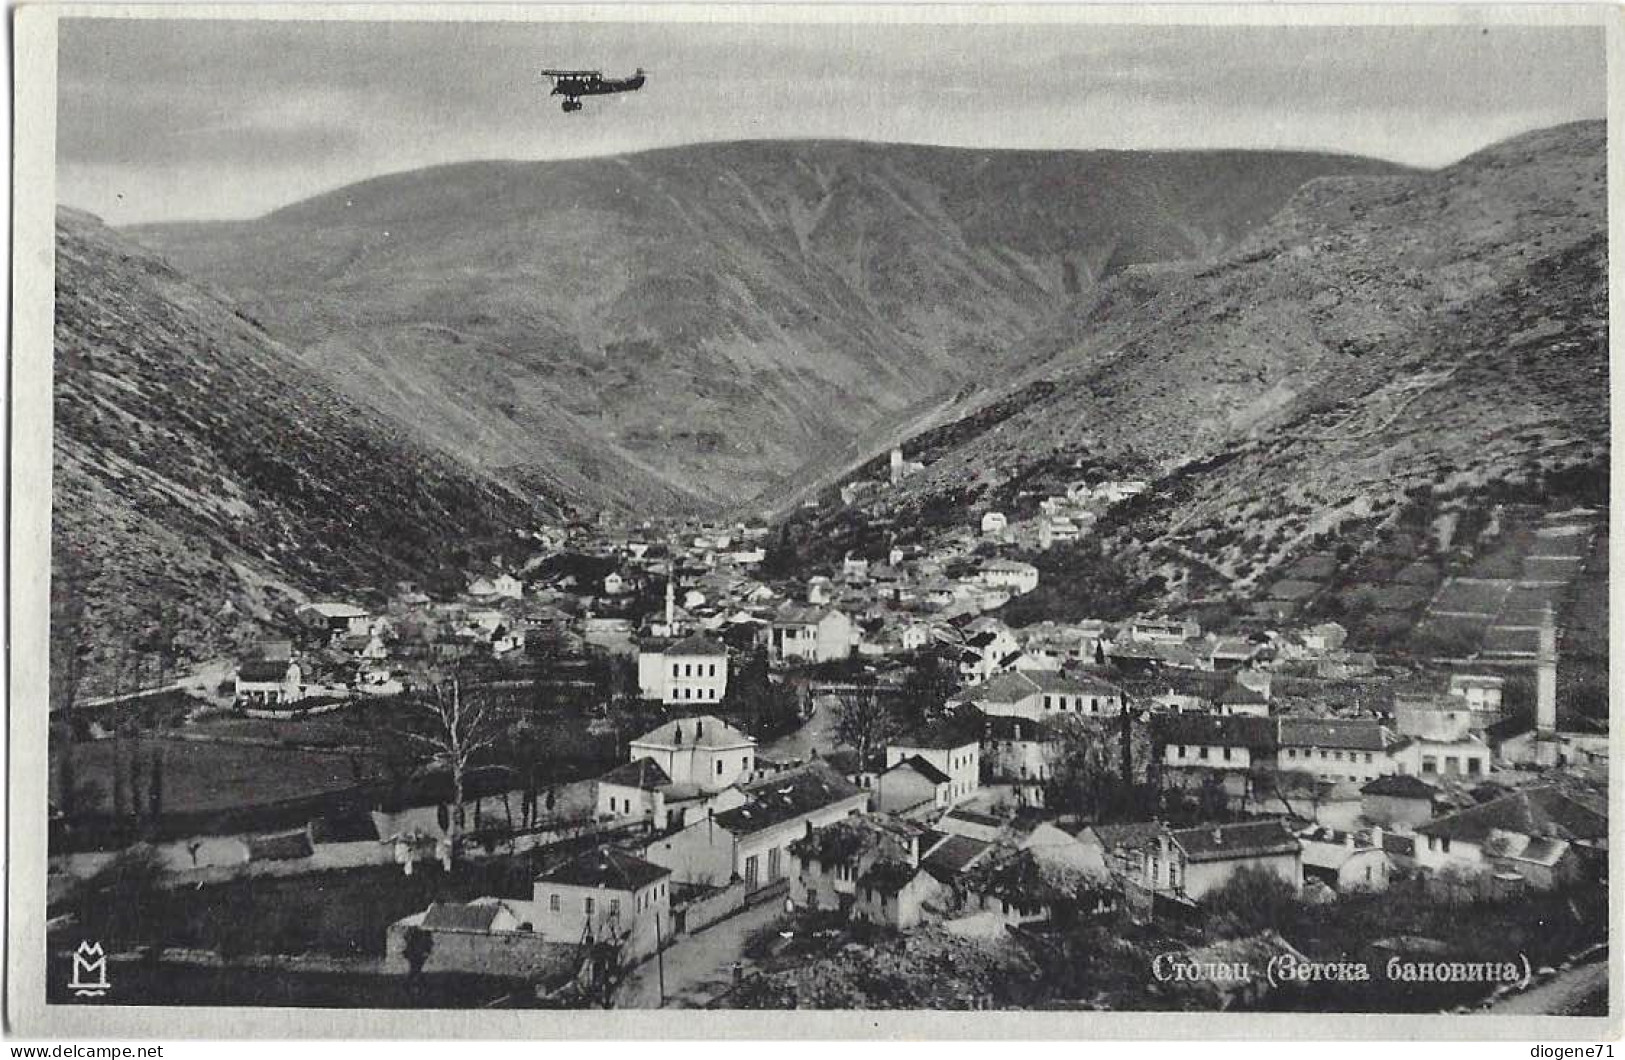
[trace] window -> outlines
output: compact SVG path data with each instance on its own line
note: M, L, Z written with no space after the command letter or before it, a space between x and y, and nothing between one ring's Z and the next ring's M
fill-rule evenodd
M620 901L617 897L610 899L610 914L613 916L618 916L620 909Z
M1207 746L1203 746L1198 749L1198 757L1202 760L1207 760L1209 756L1209 749Z
M1450 837L1441 837L1441 852L1448 853L1450 849Z
M1364 756L1365 763L1370 764L1373 762L1373 755L1370 753L1366 753Z
M1178 757L1182 759L1186 757L1187 753L1187 747L1184 745L1180 745L1178 749Z
M1232 749L1226 746L1223 750L1223 759L1228 762L1232 757Z
M672 663L672 672L671 676L675 678L679 676L679 665L676 663Z
M550 912L559 912L561 908L560 894L555 893L550 895L549 902L549 908Z
M720 759L715 763L716 767L716 774L720 776L723 772L723 763Z
M741 769L747 771L750 769L750 759L748 755L741 758Z
M593 897L586 897L584 900L584 912L589 917L593 915L595 907L595 901Z
M1466 759L1467 773L1475 776L1480 774L1482 763L1480 760L1475 757Z
M1423 756L1421 763L1421 771L1425 774L1433 774L1437 772L1437 759L1433 756Z

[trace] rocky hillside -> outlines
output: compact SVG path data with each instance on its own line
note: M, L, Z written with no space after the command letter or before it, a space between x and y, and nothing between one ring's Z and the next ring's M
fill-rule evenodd
M431 441L524 484L540 480L618 507L713 508L769 492L810 461L837 464L848 443L965 384L1002 376L1021 339L1122 273L1153 263L1209 259L1271 218L1305 182L1326 176L1396 173L1394 166L1362 159L1297 153L996 152L834 142L763 142L703 145L598 160L457 165L389 176L350 186L247 223L147 226L131 233L189 273L210 278L354 399L384 411Z
M1188 269L1129 269L1024 345L1028 371L972 397L958 419L916 438L908 449L931 466L902 486L865 503L863 518L907 525L945 509L969 515L994 506L1017 514L1097 464L1160 477L1153 493L1114 510L1100 528L1110 552L1167 583L1166 600L1262 595L1278 570L1305 552L1345 544L1357 552L1423 495L1470 499L1488 490L1510 497L1605 497L1609 453L1604 128L1587 122L1536 132L1499 144L1432 174L1312 180L1271 220L1214 263Z
M253 629L245 620L270 618L310 592L339 591L352 594L399 579L457 578L462 559L484 556L554 505L529 499L414 441L398 425L336 393L247 317L88 215L65 211L58 214L55 341L53 542L54 668L59 677L70 669L68 653L81 648L81 696L155 682L159 656L173 636L177 663L229 650Z

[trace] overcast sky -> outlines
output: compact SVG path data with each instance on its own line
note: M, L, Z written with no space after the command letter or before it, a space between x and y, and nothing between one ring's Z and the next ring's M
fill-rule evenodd
M58 196L115 222L251 216L353 180L428 164L479 158L535 159L611 153L683 143L747 138L834 137L989 147L1070 148L1325 148L1437 167L1515 132L1605 113L1604 43L1601 29L1496 27L1296 28L1069 25L895 26L856 25L127 21L64 19L59 33ZM649 84L641 93L587 100L583 112L564 115L535 71L549 65L602 68L609 76L647 67Z

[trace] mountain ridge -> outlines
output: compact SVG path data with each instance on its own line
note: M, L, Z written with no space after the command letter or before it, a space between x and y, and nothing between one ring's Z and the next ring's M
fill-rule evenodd
M430 441L513 481L545 468L567 492L621 510L712 510L735 507L908 408L998 369L1020 336L1116 271L1147 263L1206 258L1262 222L1303 180L1329 172L1404 173L1390 163L1311 153L999 151L811 140L745 141L558 162L475 162L381 176L289 205L252 222L130 228L130 235L229 293L349 394L424 432Z
M515 534L563 511L562 498L536 493L526 496L417 441L398 424L343 397L299 368L297 360L244 314L82 211L63 210L57 217L53 470L53 597L75 617L53 623L53 671L82 644L83 694L133 687L140 677L125 672L137 637L173 643L177 661L197 661L240 649L259 635L262 626L285 624L293 606L311 594L378 592L397 579L461 585L463 568L485 562Z
M1213 592L1248 597L1266 592L1273 574L1304 551L1346 543L1358 552L1422 495L1460 498L1577 477L1606 495L1609 446L1607 332L1606 131L1601 123L1576 123L1517 136L1434 173L1398 179L1306 182L1275 217L1217 260L1172 276L1125 276L1104 287L1099 298L1028 339L1028 369L973 397L958 417L904 444L927 468L896 489L816 516L811 536L842 548L835 526L970 522L982 510L1032 513L1044 492L1062 492L1091 465L1112 465L1157 479L1153 493L1113 510L1101 525L1102 547L1169 590L1147 604L1168 606ZM854 474L874 476L882 458L877 454Z

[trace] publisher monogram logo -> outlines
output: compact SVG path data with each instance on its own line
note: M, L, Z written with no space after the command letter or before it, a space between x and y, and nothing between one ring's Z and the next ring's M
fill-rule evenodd
M73 955L72 974L68 985L75 995L83 997L103 997L109 992L110 986L107 977L107 958L100 943L81 941Z

